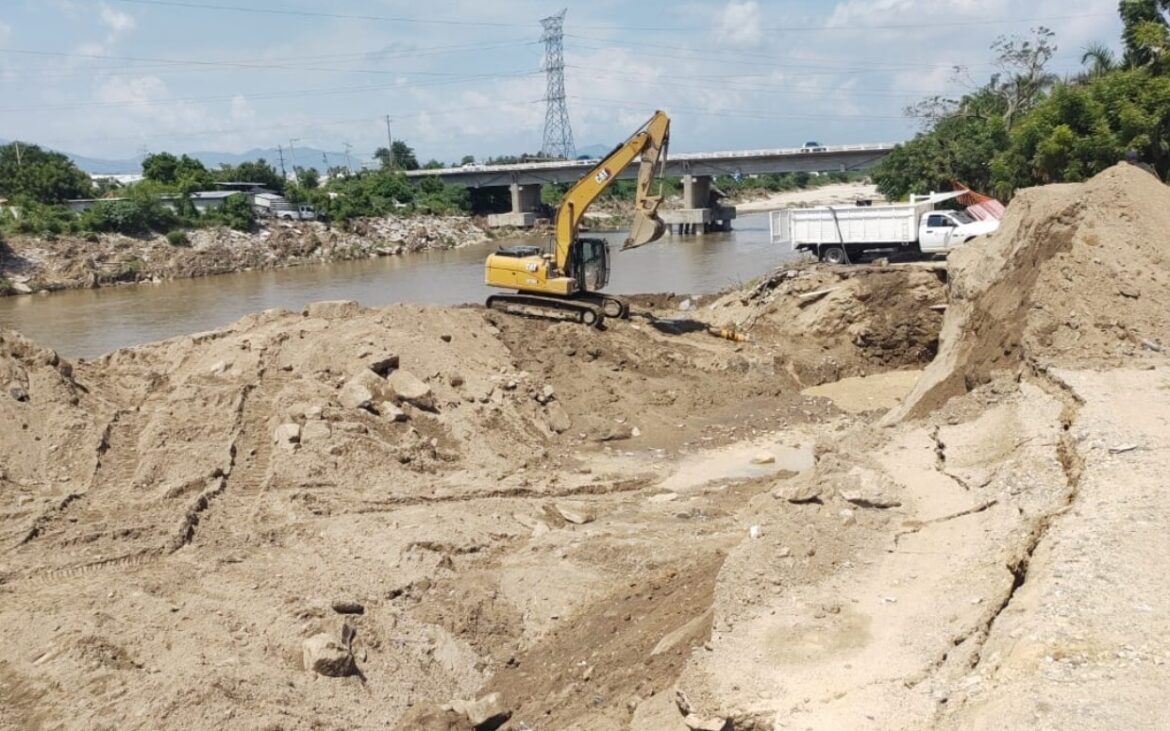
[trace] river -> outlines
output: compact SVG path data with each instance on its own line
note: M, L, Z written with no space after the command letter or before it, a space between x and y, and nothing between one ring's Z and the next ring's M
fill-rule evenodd
M483 301L490 291L483 283L483 261L500 241L447 251L436 251L359 261L248 272L151 284L67 291L52 294L0 298L0 326L17 330L67 356L91 358L116 349L225 326L247 314L271 308L302 309L306 303L325 300L355 300L370 307L394 303L457 304ZM701 295L736 286L758 276L794 255L790 250L770 244L767 215L754 214L739 219L733 232L693 236L673 236L633 251L617 251L624 234L606 234L615 250L609 292L617 294L671 292Z

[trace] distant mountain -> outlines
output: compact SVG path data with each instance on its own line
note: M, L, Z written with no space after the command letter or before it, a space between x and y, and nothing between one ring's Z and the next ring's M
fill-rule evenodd
M577 157L586 156L590 158L601 158L609 154L615 147L611 145L598 144L595 144L584 147L577 148Z
M234 165L263 158L278 169L280 165L280 151L275 148L255 149L239 154L212 151L185 153L201 162L211 170L226 164ZM117 175L141 173L141 158L117 159L94 158L61 151L81 169L92 175ZM291 172L293 165L315 168L321 172L325 172L323 158L328 160L328 167L346 166L347 161L344 153L329 152L309 147L297 147L290 153L289 149L284 150L286 169ZM357 168L364 161L358 156L352 155L352 164ZM0 146L10 143L6 140L0 140Z

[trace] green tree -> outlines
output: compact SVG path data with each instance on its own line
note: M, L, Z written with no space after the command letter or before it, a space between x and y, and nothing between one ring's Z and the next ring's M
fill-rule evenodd
M446 166L441 162L435 159L428 160L423 166L423 169L431 170L434 169L442 169Z
M1124 27L1122 39L1125 45L1124 61L1126 66L1132 68L1151 68L1164 71L1167 67L1167 57L1170 52L1170 0L1121 0L1119 10Z
M244 182L257 183L268 189L280 192L284 191L285 181L281 176L263 157L255 161L247 161L236 166L224 165L213 173L214 180L218 182Z
M48 203L57 203L70 199L89 197L93 191L92 182L87 174L82 171L64 154L44 150L38 146L16 142L0 147L0 196L12 199Z
M320 174L315 168L309 167L310 168L297 167L296 171L299 184L304 190L312 190L318 188L320 183Z
M461 160L460 165L469 165L475 163L475 155L465 155Z
M213 182L212 176L203 163L185 154L178 158L169 153L163 152L144 157L142 164L143 177L147 180L172 187L186 195L197 190L209 188Z

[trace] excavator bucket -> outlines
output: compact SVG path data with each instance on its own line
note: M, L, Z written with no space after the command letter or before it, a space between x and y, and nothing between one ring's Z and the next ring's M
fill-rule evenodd
M657 206L649 212L640 210L636 212L628 237L622 247L623 250L635 248L652 243L660 239L665 233L666 225L657 215Z

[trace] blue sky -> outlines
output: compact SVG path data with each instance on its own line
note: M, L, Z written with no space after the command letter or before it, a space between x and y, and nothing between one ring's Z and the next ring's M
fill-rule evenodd
M672 113L675 151L703 151L794 146L813 139L830 144L897 141L912 135L916 127L900 111L926 94L962 92L952 68L962 64L973 83L991 75L989 46L996 37L1043 24L1058 32L1057 72L1075 72L1083 47L1094 40L1118 45L1117 0L761 0L663 1L409 0L0 0L0 138L26 140L89 156L130 157L142 151L242 150L290 143L339 151L347 141L362 158L386 140L385 114L395 138L405 138L423 159L535 151L540 147L544 117L539 18L566 7L566 85L577 146L616 144L659 107Z

